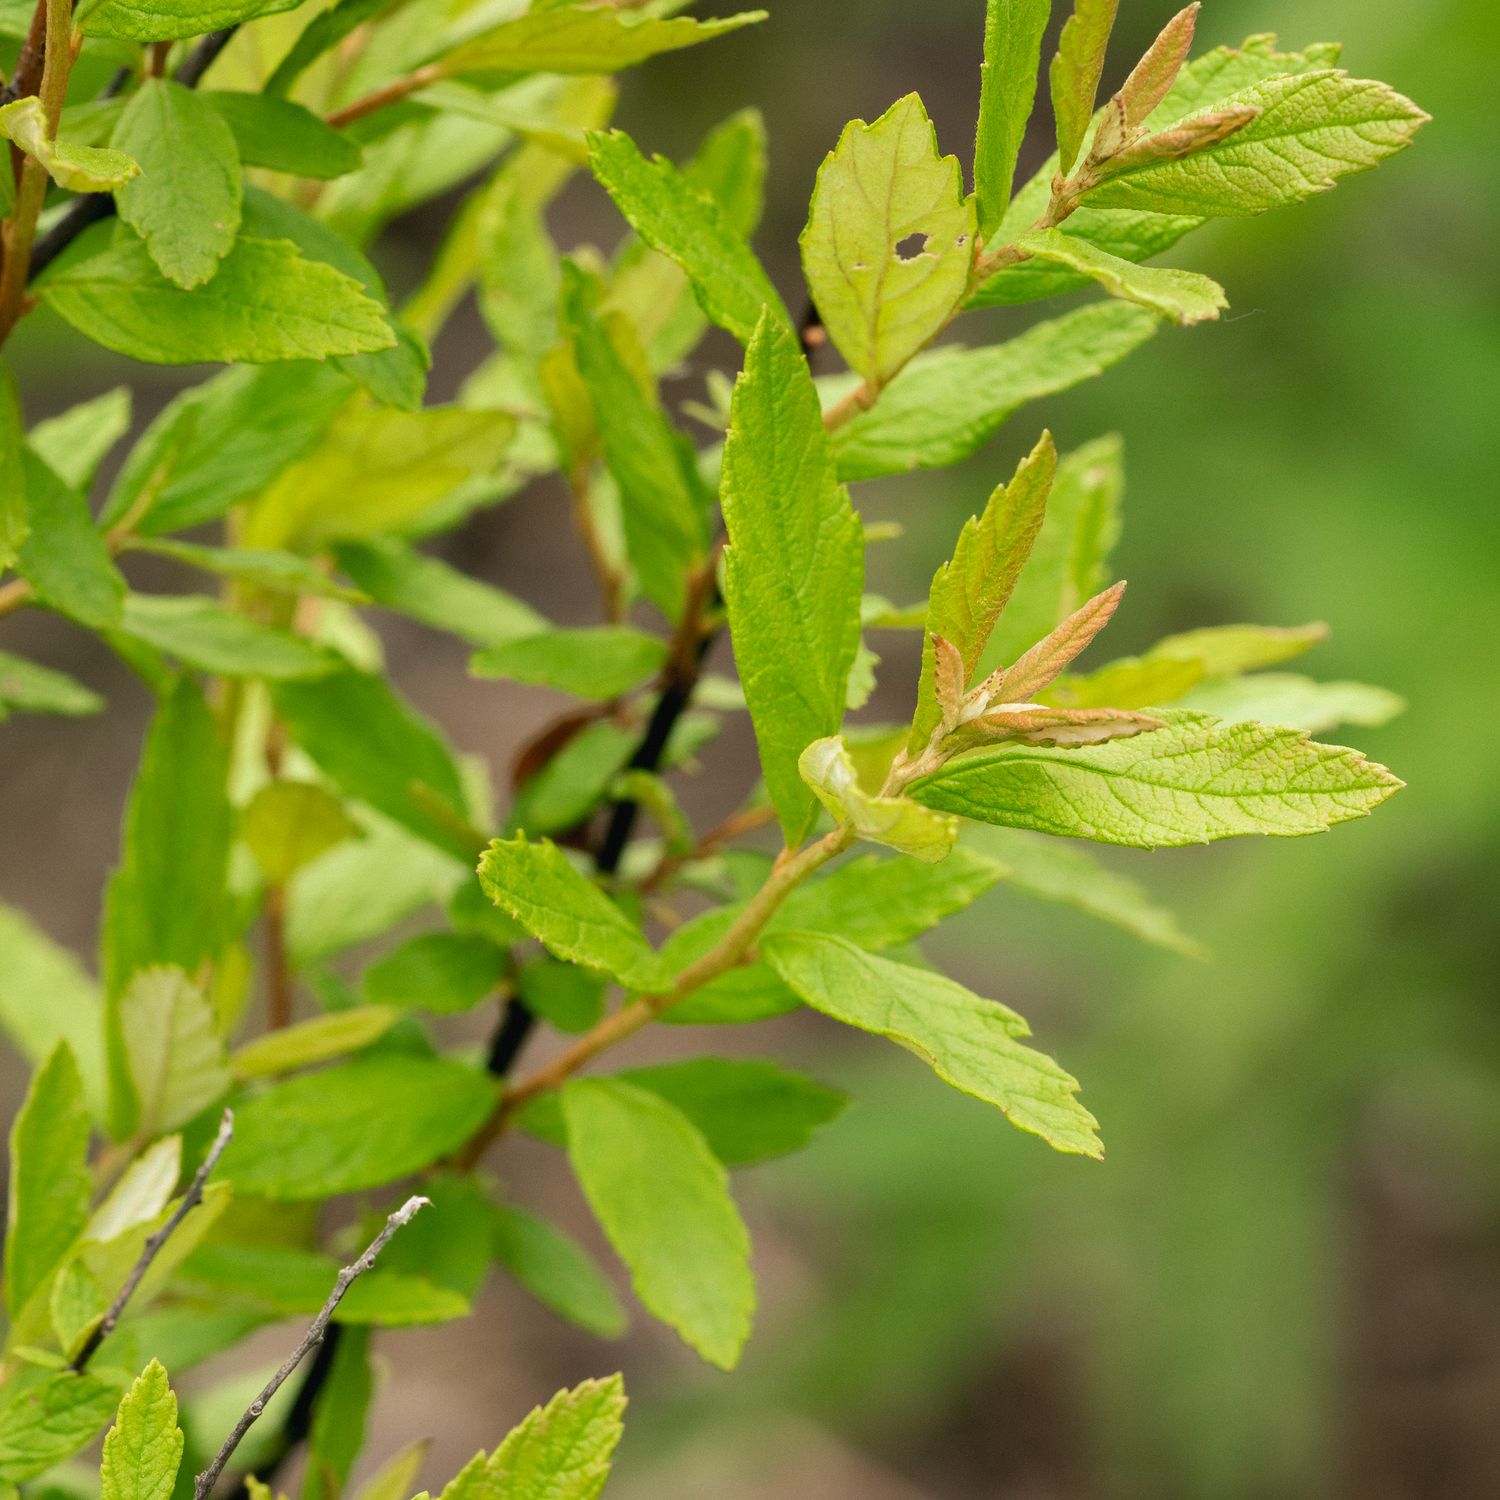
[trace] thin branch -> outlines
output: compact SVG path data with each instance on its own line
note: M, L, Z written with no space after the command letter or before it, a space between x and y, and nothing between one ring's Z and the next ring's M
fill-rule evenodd
M395 79L361 98L326 115L326 123L335 128L341 128L404 98L410 94L441 80L444 75L440 64L429 64L405 76Z
M226 1109L212 1145L178 1206L162 1227L147 1238L138 1260L103 1318L70 1362L71 1370L82 1372L99 1347L115 1328L127 1305L162 1248L202 1199L206 1182L233 1136L234 1119L232 1110Z
M210 67L237 33L238 25L232 25L204 36L183 61L174 74L174 81L189 89L195 87Z
M431 1200L415 1195L388 1217L383 1228L358 1259L340 1271L327 1301L309 1326L301 1341L242 1414L212 1461L194 1480L194 1500L207 1500L223 1470L249 1429L262 1414L266 1405L303 1360L323 1339L335 1310L349 1288L358 1277L372 1268L376 1259L396 1232L407 1224Z

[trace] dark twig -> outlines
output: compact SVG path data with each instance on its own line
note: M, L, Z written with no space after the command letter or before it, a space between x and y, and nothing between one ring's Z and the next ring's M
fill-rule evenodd
M194 88L235 35L238 29L236 25L227 27L204 36L183 61L174 74L174 81L188 88Z
M372 1268L376 1259L396 1232L407 1224L431 1200L415 1195L388 1218L380 1232L357 1260L340 1271L327 1301L309 1326L301 1341L242 1414L212 1461L194 1480L194 1500L207 1500L224 1468L249 1429L262 1414L266 1405L312 1349L321 1343L334 1313L348 1289L359 1276Z
M147 1238L138 1260L102 1320L89 1336L70 1362L70 1367L76 1372L82 1372L103 1341L113 1332L129 1301L162 1248L192 1210L201 1202L206 1182L233 1135L233 1111L226 1108L214 1142L177 1208L162 1227Z

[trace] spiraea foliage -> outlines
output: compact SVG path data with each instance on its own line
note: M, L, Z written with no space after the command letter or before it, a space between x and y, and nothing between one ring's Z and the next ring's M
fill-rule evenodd
M1049 0L989 0L972 167L943 151L916 94L844 129L812 184L799 288L775 286L754 252L767 134L757 113L734 114L677 164L609 128L617 71L762 21L760 12L702 21L677 0L79 0L6 9L13 62L0 111L0 340L40 307L107 349L148 363L226 365L170 402L99 485L95 474L132 427L128 387L33 424L9 373L0 401L0 614L41 607L100 637L157 699L106 886L96 970L57 949L22 911L0 910L0 1023L36 1071L11 1131L0 1402L0 1484L116 1500L169 1500L243 1478L259 1497L306 1448L309 1496L336 1500L362 1452L374 1330L463 1318L496 1269L564 1318L608 1338L627 1322L612 1276L490 1175L511 1131L554 1145L647 1310L714 1366L733 1367L750 1334L756 1289L730 1169L799 1148L845 1099L779 1061L712 1056L620 1069L611 1049L650 1025L743 1026L803 1007L887 1042L1063 1154L1101 1157L1100 1126L1020 1014L932 969L917 945L941 921L1005 882L1191 954L1172 918L1075 841L1160 849L1245 835L1304 836L1369 813L1401 785L1389 771L1317 736L1396 712L1391 694L1288 671L1322 628L1207 627L1082 672L1074 664L1128 600L1109 568L1123 493L1120 440L1038 437L962 528L923 601L899 605L865 590L866 527L852 497L861 481L965 460L1032 401L1104 373L1166 327L1218 318L1227 296L1207 275L1148 264L1204 223L1292 205L1403 150L1426 117L1393 89L1342 71L1334 45L1283 52L1268 35L1192 56L1196 5L1175 16L1116 93L1099 101L1116 0L1076 0L1044 73ZM537 685L577 700L508 776L454 749L391 685L369 614L391 610L468 643L475 679ZM555 549L584 549L599 586L596 626L555 626L546 578L528 601L453 569L422 543L555 472L572 498ZM443 1500L582 1500L604 1484L624 1405L618 1377L559 1394L448 1483ZM308 1329L231 1429L217 1389L180 1404L169 1381L269 1323ZM398 307L365 253L388 221L467 184L424 281ZM673 782L714 764L716 730L748 712L762 773L726 822L693 827ZM430 344L472 291L495 345L449 404L426 401ZM591 173L625 221L614 252L554 244L547 209L574 174ZM81 715L106 707L88 687L9 652L0 655L0 711ZM877 642L905 630L922 641L909 720L872 722ZM416 1486L421 1434L379 1435L365 1500L403 1500ZM743 345L742 368L661 398L711 324ZM1041 75L1049 81L1057 154L1019 187L1015 167ZM970 343L971 308L1066 304L999 343ZM172 558L199 587L167 596L131 586L134 554Z

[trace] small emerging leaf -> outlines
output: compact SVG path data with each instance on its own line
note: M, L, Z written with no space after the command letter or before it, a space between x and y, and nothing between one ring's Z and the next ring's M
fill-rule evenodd
M18 99L0 108L0 136L12 141L19 150L37 159L58 186L75 192L105 192L119 189L140 173L141 167L129 153L106 148L74 145L53 138L40 99L33 95Z
M800 773L839 825L851 827L859 837L894 848L927 863L938 863L948 856L957 838L958 826L954 819L936 816L906 798L873 796L860 788L854 765L842 740L833 736L810 745L799 760Z
M1078 0L1060 35L1058 52L1052 63L1050 73L1051 92L1059 151L1059 170L1064 176L1071 171L1081 150L1093 112L1106 52L1116 17L1119 0Z

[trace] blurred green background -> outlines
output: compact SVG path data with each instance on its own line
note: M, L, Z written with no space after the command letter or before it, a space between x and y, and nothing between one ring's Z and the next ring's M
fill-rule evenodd
M878 550L873 585L895 599L916 598L962 522L1047 424L1066 448L1112 430L1125 435L1130 484L1119 570L1133 585L1110 640L1118 655L1193 624L1327 620L1334 634L1308 668L1394 687L1411 706L1392 726L1351 736L1410 783L1376 818L1320 838L1112 860L1174 907L1215 956L1206 964L1158 954L1072 913L996 894L932 945L958 974L1029 1015L1045 1047L1081 1078L1110 1152L1102 1168L1057 1156L932 1081L911 1060L798 1019L737 1037L848 1085L859 1103L803 1157L744 1175L765 1305L744 1371L708 1376L655 1331L608 1350L563 1332L502 1287L462 1334L419 1334L389 1390L372 1456L384 1457L424 1423L462 1457L562 1379L624 1365L636 1402L615 1491L622 1499L1013 1500L1491 1499L1500 1493L1500 927L1496 921L1500 716L1500 524L1496 479L1500 417L1500 159L1492 121L1500 10L1491 0L1206 0L1202 46L1274 28L1288 46L1339 37L1354 72L1389 80L1436 116L1409 155L1295 211L1200 232L1176 259L1225 283L1234 309L1220 324L1162 335L1094 385L1022 413L965 469L897 480L860 496L868 514L904 522L908 541ZM771 0L772 22L631 77L621 116L645 147L680 154L730 109L759 103L772 129L771 201L759 244L791 303L801 305L795 246L815 166L845 121L919 88L949 150L966 153L975 113L983 0ZM85 950L146 703L106 662L47 622L21 621L6 641L112 686L117 715L101 724L8 724L0 811L10 832L0 891ZM464 678L458 649L410 631L390 641L399 680L469 748L505 755L537 710ZM545 490L473 522L447 555L567 618L587 614L583 596L535 599L535 570L555 544L559 500ZM33 416L121 379L121 370L33 319L20 355ZM576 1215L554 1157L525 1148L503 1165L516 1195ZM585 182L558 205L558 237L612 243L619 230L602 195ZM380 250L397 282L414 277L443 219L437 210L398 225ZM1117 79L1175 7L1125 0L1111 61ZM443 340L436 391L450 391L481 351L472 317ZM702 795L721 804L742 794L748 761L730 744ZM893 649L884 668L894 710L910 698L913 662ZM966 336L1006 336L1025 313L1000 314Z

